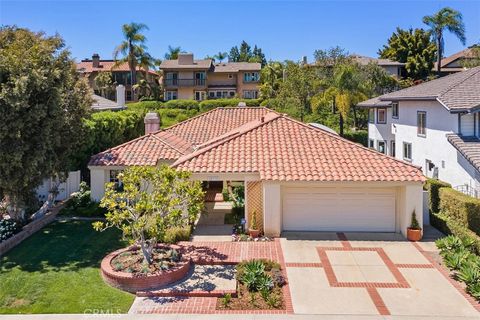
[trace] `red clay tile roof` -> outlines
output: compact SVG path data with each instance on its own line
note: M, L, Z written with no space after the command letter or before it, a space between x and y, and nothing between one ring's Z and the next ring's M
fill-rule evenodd
M268 113L268 109L260 107L235 107L231 108L217 108L189 119L170 127L152 134L143 136L95 155L90 160L89 165L94 166L118 166L141 165L154 165L160 160L176 160L181 156L192 151L193 146L202 144L212 139L220 136L234 129L261 117Z
M110 60L101 60L98 68L93 67L93 63L92 60L83 60L76 64L77 72L90 73L100 71L130 71L128 63L122 63L114 67L116 61ZM148 73L157 75L157 73L152 70L149 70ZM137 66L138 71L143 70Z
M196 173L259 173L262 180L288 181L392 181L423 182L425 178L419 168L412 165L364 147L317 128L312 127L277 113L269 113L265 117L263 122L257 120L245 126L236 133L232 133L228 138L222 139L192 153L183 156L172 165L178 168Z
M173 161L185 154L192 152L191 144L176 136L166 131L159 131L138 138L125 143L95 155L90 159L89 166L120 166L143 165L156 165L159 160Z

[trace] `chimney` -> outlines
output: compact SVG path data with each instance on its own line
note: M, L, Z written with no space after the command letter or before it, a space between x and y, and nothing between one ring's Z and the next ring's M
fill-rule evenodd
M303 56L302 59L302 63L303 65L307 65L308 63L307 56Z
M181 65L192 65L194 61L193 54L191 53L179 53L178 56L178 64Z
M118 85L116 88L116 98L117 106L123 108L125 108L125 86L121 85Z
M94 68L99 68L100 64L100 58L99 54L95 53L92 56L92 64Z
M160 119L157 113L155 112L148 112L145 117L144 119L145 127L145 133L146 135L159 130L160 128Z

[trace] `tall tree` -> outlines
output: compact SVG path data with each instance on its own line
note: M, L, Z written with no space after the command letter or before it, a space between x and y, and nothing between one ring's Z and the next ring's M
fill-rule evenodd
M24 211L29 196L45 178L56 177L64 177L74 164L72 162L84 139L84 129L82 119L88 115L91 104L89 87L85 80L80 78L75 69L75 63L66 49L63 39L58 36L47 36L43 33L35 33L25 29L14 27L1 27L0 33L0 192L5 198L10 215L19 221L25 218ZM53 204L53 198L49 196L49 205Z
M113 90L113 77L111 72L99 72L97 76L94 79L95 84L98 89L99 89L101 96L108 98Z
M315 74L313 69L305 66L300 65L291 61L287 61L285 67L285 78L281 84L279 89L278 96L281 100L290 101L295 109L299 112L300 119L303 121L306 114L310 112L310 99L316 92L316 87L318 83L316 80Z
M444 39L443 37L444 31L448 31L452 33L460 40L463 45L466 43L465 28L463 21L462 14L458 11L448 7L446 7L441 9L436 13L430 16L423 17L423 21L430 29L432 36L436 40L437 52L437 72L439 77L441 73L441 62L443 55L444 43Z
M260 86L260 93L262 98L266 99L270 99L275 97L281 84L283 77L283 73L284 67L282 63L275 61L271 61L265 65L261 72L261 80L262 84Z
M124 63L128 63L131 75L131 84L132 86L136 84L136 71L139 59L142 59L146 54L146 50L147 48L145 44L147 39L141 32L149 29L145 24L133 22L129 24L124 24L122 27L122 32L124 37L124 41L114 49L114 58L117 62L117 64ZM120 59L118 59L119 54L120 55L124 56ZM132 98L134 98L134 94L132 91Z
M245 41L241 41L240 48L237 46L232 47L228 55L228 60L231 62L256 62L261 63L262 67L267 63L264 53L263 54L262 49L255 45L253 51L250 45Z
M165 53L164 58L167 60L174 60L178 59L178 55L182 52L181 46L173 47L169 45L167 53Z
M222 63L222 61L228 57L228 56L227 52L219 52L215 55L214 56L214 60L219 61L217 62Z
M408 77L414 80L425 79L429 76L433 68L436 52L436 47L435 43L431 38L431 33L422 29L414 29L405 30L398 27L396 30L388 40L388 43L382 47L378 52L379 56L382 58L405 63L405 67Z
M342 63L334 67L333 77L330 79L328 88L322 92L324 99L330 99L333 104L334 109L338 110L339 114L339 133L342 137L344 134L344 122L349 116L351 107L358 103L358 102L366 99L367 97L364 93L364 89L362 85L362 77L360 69L358 65L354 63Z

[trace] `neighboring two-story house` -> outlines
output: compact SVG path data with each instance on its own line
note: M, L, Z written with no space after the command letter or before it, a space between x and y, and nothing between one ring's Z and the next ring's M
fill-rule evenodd
M101 72L112 72L113 83L117 85L123 85L125 88L125 101L133 101L131 78L131 73L127 63L122 63L116 66L114 60L101 60L99 54L93 54L91 59L85 59L78 63L77 64L77 71L83 74L88 80L90 87L94 90L95 94L100 95L100 92L95 84L95 77ZM154 83L154 82L158 83L159 79L159 75L155 72L151 70L146 71L137 67L137 82L141 79L145 79L149 82ZM116 91L112 90L106 98L112 100L117 100L115 96Z
M448 182L454 187L466 193L480 197L480 67L476 67L469 70L457 73L384 95L359 103L358 107L369 107L369 147L374 148L378 151L422 167L425 175Z
M405 63L394 61L389 59L375 58L365 56L355 55L351 55L353 60L361 65L367 65L370 63L374 63L385 70L388 74L397 78L401 78L405 77L406 73L405 67Z
M258 98L258 87L260 78L261 64L259 63L238 62L216 63L211 59L195 60L193 54L189 53L180 53L177 60L163 60L160 66L160 70L163 71L163 86L165 91L164 96L165 100L184 99L194 99L199 101L207 99L226 98L240 97L246 99Z
M450 56L446 57L441 60L441 74L446 75L467 70L469 66L464 63L479 61L480 57L478 56L480 49L480 45L473 45L469 47ZM437 63L435 62L434 68L431 70L436 73L437 67Z

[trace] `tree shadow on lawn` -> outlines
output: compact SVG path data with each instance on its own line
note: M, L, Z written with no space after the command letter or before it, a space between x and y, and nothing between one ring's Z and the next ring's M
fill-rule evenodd
M0 274L15 268L28 272L77 271L80 269L92 267L99 268L102 259L110 252L127 245L121 238L121 234L119 230L110 229L103 232L98 232L93 229L91 221L68 221L66 222L55 222L47 226L33 235L8 253L4 257L0 257Z

